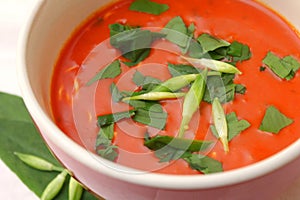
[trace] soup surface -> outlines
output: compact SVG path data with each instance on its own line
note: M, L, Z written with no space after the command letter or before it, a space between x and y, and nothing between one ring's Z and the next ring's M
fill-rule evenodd
M125 62L129 60L123 56L120 50L111 44L111 24L118 24L122 27L129 26L133 29L137 27L157 33L161 33L163 28L173 20L181 18L187 27L193 23L194 29L189 36L197 39L200 35L205 34L228 42L223 48L236 41L249 47L251 53L248 59L236 62L235 65L242 74L236 73L232 82L246 90L234 93L234 99L227 102L220 102L226 114L235 113L238 119L248 123L228 144L229 151L224 150L224 143L213 134L211 126L215 123L213 116L211 102L202 100L199 107L195 112L189 114L193 116L185 129L183 138L200 141L212 141L210 148L200 153L215 160L222 166L222 170L227 171L255 163L272 155L283 149L299 138L300 134L300 108L298 104L300 97L299 87L300 83L300 78L298 74L288 80L277 76L263 61L269 52L281 58L292 56L296 61L300 56L300 41L298 35L289 24L274 12L255 1L248 1L226 0L221 2L217 0L187 0L183 1L161 0L155 0L155 3L168 5L165 11L159 14L153 14L130 9L134 0L121 0L100 10L85 22L70 38L61 52L53 75L52 86L52 103L53 115L58 126L71 138L91 151L97 153L96 142L99 131L104 128L97 125L97 117L113 113L117 113L134 109L125 102L112 100L111 85L115 84L119 91L140 91L141 87L132 79L138 75L148 76L164 82L172 77L168 66L180 64L191 65L182 55L190 57L176 42L162 34L151 43L149 55L135 65L128 67ZM123 165L139 169L161 173L178 174L201 174L205 172L195 169L184 157L169 159L165 162L159 159L156 152L144 145L145 141L158 135L177 137L181 124L185 97L159 100L159 104L167 114L166 123L162 128L152 127L136 121L131 116L114 123L110 150L118 154L111 159ZM267 111L272 106L291 122L280 129L278 133L262 130L261 125ZM120 66L121 73L113 77L90 82L97 73L116 60ZM180 91L186 93L194 86L186 86ZM208 78L213 70L209 69Z

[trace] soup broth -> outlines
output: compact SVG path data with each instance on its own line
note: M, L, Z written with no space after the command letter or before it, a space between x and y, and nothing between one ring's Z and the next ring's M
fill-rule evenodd
M177 138L182 122L182 114L187 93L193 88L193 81L176 91L167 94L184 93L185 97L157 100L167 117L157 117L161 122L165 119L166 123L157 128L137 121L137 110L123 99L131 92L141 92L143 85L137 85L137 77L151 77L151 83L157 81L161 83L171 79L173 75L170 71L170 66L189 65L199 66L192 60L187 58L193 56L169 36L170 32L163 32L165 27L178 31L183 22L189 32L185 37L201 45L200 35L211 37L224 45L213 52L220 52L236 42L243 44L243 48L249 47L249 58L240 61L228 60L226 56L215 60L225 61L238 69L242 73L236 73L232 79L234 86L234 99L220 103L226 115L235 113L237 120L244 122L245 127L228 142L228 151L224 150L224 142L213 134L213 125L218 129L212 108L212 102L205 101L205 96L201 102L184 129L184 138L200 141L211 141L210 147L200 152L189 152L189 155L203 155L218 162L224 171L235 169L258 162L280 151L298 139L300 135L300 107L297 106L300 101L300 93L298 89L300 82L299 74L295 71L293 78L279 77L266 61L266 56L271 54L280 59L290 56L295 63L300 57L300 41L297 33L292 26L276 13L265 6L255 1L220 0L188 0L184 1L154 0L166 10L157 15L132 8L133 3L140 1L120 0L100 10L84 22L65 44L58 59L53 75L51 93L53 116L58 126L72 139L94 153L98 153L97 142L110 141L110 150L116 153L112 160L123 165L152 172L174 174L204 174L191 165L191 157L179 157L167 158L170 154L165 155L164 160L158 156L158 152L144 145L146 141L158 135ZM134 62L111 42L112 24L118 24L119 28L127 27L129 31L136 29L149 31L156 37L148 46L142 46L145 54L150 53L140 62ZM109 127L97 124L98 117L114 113L126 112L133 109L134 114L114 123L112 138L99 138L99 130ZM276 133L263 129L262 125L267 114L273 108L281 113L280 117L289 122ZM94 76L113 62L116 67L103 79L92 81ZM120 92L121 100L115 101L112 92L113 83ZM213 75L217 70L208 69L206 84ZM209 51L210 58L203 58L209 60L216 55ZM201 77L205 67L201 66ZM148 43L143 39L139 44ZM194 60L201 58L193 55ZM204 45L200 47L203 54ZM222 89L226 90L225 82ZM170 22L178 23L172 26ZM232 129L227 119L228 127ZM120 70L119 75L115 70Z

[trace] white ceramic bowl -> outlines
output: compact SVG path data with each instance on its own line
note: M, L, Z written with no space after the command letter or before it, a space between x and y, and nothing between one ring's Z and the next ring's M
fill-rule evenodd
M279 153L271 157L253 165L223 173L202 176L188 175L181 176L177 175L166 175L141 172L114 164L101 158L97 158L66 136L54 123L51 116L50 101L50 83L52 71L60 50L69 36L79 24L91 14L109 1L105 0L46 0L37 2L36 7L26 26L20 42L18 56L18 73L21 88L25 102L31 114L47 144L64 166L74 173L75 177L79 179L85 186L95 193L107 199L173 199L202 199L209 200L224 199L233 200L273 199L277 196L299 176L300 172L300 140ZM300 28L300 1L292 0L264 0L264 2L287 18L296 28Z

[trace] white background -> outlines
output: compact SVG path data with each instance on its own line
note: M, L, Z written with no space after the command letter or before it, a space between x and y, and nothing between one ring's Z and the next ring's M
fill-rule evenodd
M18 86L16 72L17 57L16 52L19 34L22 27L30 14L35 2L40 0L0 0L0 91L21 95ZM34 200L38 199L32 192L28 190L24 184L7 168L0 159L0 199L7 200ZM285 193L280 196L277 200L300 200L300 178L296 183L289 188Z

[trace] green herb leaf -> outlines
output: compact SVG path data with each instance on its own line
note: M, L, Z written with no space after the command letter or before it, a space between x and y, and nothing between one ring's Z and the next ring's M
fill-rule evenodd
M110 42L112 46L118 49L122 52L123 56L129 60L129 62L123 62L128 66L132 66L136 65L140 62L147 58L150 53L151 47L152 42L157 39L164 37L164 34L156 33L152 33L151 31L147 30L140 29L140 28L127 25L123 25L118 23L109 25L110 33Z
M110 91L112 96L112 100L115 102L117 102L121 101L124 96L123 95L119 90L115 84L113 82L110 87Z
M134 107L135 110L142 108L142 109L149 110L151 109L151 111L156 112L163 112L163 109L161 105L156 101L149 101L135 100L131 100L129 101L124 101L124 102L129 104L130 106Z
M98 126L101 127L106 126L119 121L123 119L133 117L131 116L135 115L135 111L133 110L128 110L130 111L119 112L111 114L104 115L98 116Z
M203 50L203 53L210 52L208 51L213 51L221 47L226 47L230 46L230 43L226 41L212 36L212 35L205 33L201 35L197 38L197 39L201 46Z
M111 123L110 125L104 126L101 127L97 136L95 148L96 152L102 157L112 161L114 161L118 155L117 151L116 151L118 147L112 144L112 142L114 135L114 123Z
M282 59L282 60L285 64L290 66L292 69L291 73L285 78L288 80L292 80L290 79L294 78L295 74L299 69L300 68L300 64L294 57L290 56L287 56Z
M288 126L293 123L293 120L287 117L279 111L276 107L272 106L269 106L267 109L263 119L259 128L260 130L272 133L277 134L281 131L280 130Z
M129 9L133 11L145 12L146 13L157 15L159 15L164 12L168 10L169 8L170 7L166 4L161 4L148 0L136 0L130 5Z
M263 58L263 63L269 67L277 76L283 79L287 79L288 80L292 79L299 68L300 67L300 63L295 59L291 56L288 56L282 59L273 53L272 52L268 52L268 53L264 59Z
M228 141L230 141L235 137L241 133L241 132L250 127L250 123L246 120L238 120L236 113L233 112L226 115L226 120L228 127ZM214 125L213 125L209 128L211 128L213 134L218 138L220 137L218 135L216 129Z
M193 74L198 74L203 70L201 70L190 65L178 64L173 64L169 63L168 65L168 69L171 75L174 77L182 75Z
M235 93L244 94L246 91L246 87L242 85L233 83L233 80L235 76L234 74L228 74L224 73L220 75L213 75L209 76L208 75L207 82L205 93L203 100L209 103L212 103L212 100L217 97L221 103L231 102L234 98Z
M156 106L153 106L149 109L150 110L141 108L136 110L136 114L134 115L133 120L140 123L156 128L162 130L165 128L167 119L167 113L163 111L164 112L156 112L157 108L154 107Z
M141 73L138 71L136 71L133 76L133 81L137 86L141 86L145 92L148 91L150 91L159 84L162 82L158 79L150 76L145 76Z
M187 162L188 162L191 168L201 172L205 174L209 174L213 173L222 172L223 170L223 168L222 163L214 159L207 156L202 155L198 154L192 154L183 159Z
M117 60L107 66L96 74L89 82L88 80L87 86L89 86L93 84L95 82L102 79L113 78L117 77L121 72L120 64L119 60Z
M59 162L55 159L48 149L35 126L21 98L17 96L6 94L0 92L0 158L20 179L24 184L38 196L41 197L43 191L46 186L57 174L57 172L46 172L37 170L22 162L13 152L21 152L25 154L32 154L41 157L57 166L61 166ZM56 197L57 200L63 200L68 199L68 188L65 184L60 192ZM96 200L97 198L87 191L84 191L82 200Z
M194 140L169 136L165 136L157 135L157 136L150 138L146 139L144 143L145 146L152 150L158 150L168 146L175 149L180 150L191 152L196 152L203 151L210 147L212 143L213 142L208 141Z
M232 56L234 62L238 61L242 61L247 60L251 58L251 52L249 46L248 46L236 41L232 42L228 49L227 55Z
M183 48L187 46L189 39L188 34L188 30L183 20L180 16L176 16L178 17L175 17L169 21L162 31L162 33L166 34L166 39L173 43L179 45L177 46L183 47Z

